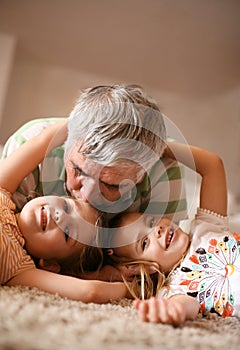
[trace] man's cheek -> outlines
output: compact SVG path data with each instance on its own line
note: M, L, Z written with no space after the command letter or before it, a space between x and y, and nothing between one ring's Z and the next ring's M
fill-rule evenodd
M68 189L70 190L75 189L75 187L79 184L79 180L75 175L75 170L73 169L69 169L67 172L66 184Z
M81 187L81 180L78 178L73 176L72 178L71 176L67 182L67 186L72 190L79 190Z

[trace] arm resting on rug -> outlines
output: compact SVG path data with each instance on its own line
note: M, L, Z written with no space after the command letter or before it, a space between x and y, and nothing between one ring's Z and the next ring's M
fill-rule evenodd
M56 293L63 297L88 303L92 302L97 303L104 303L108 302L112 299L124 298L129 293L124 283L120 282L111 283L94 280L83 280L73 277L56 274L48 271L37 269L29 269L12 278L7 284L9 286L14 286L19 285L24 286L35 287L47 292L54 294Z

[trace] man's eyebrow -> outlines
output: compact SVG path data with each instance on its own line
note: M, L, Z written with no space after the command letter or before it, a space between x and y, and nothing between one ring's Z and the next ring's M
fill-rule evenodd
M78 167L80 166L73 161L71 161L71 162L74 167L75 168L85 173L86 174L81 167Z
M123 188L128 186L128 183L113 184L107 183L103 181L100 179L99 178L99 182L100 182L106 186L109 187L119 188Z
M112 187L117 188L121 187L122 188L126 187L129 184L125 183L127 184L120 184L108 183L100 179L99 178L99 182L100 182L104 185L108 187ZM93 177L88 174L80 167L73 161L71 161L73 166L77 169L79 170L89 177Z
M120 184L113 184L107 183L103 181L100 179L99 180L100 182L106 186L109 187L119 188Z
M71 160L72 165L77 168L80 169L81 169L75 162Z

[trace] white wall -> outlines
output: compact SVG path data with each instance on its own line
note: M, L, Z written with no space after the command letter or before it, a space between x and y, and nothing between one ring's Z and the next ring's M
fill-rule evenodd
M81 88L88 87L96 84L100 84L109 82L106 78L94 76L85 72L80 72L63 67L49 64L30 59L23 59L17 57L14 63L11 78L5 103L5 107L1 124L0 137L0 143L4 143L10 134L14 131L21 125L27 121L38 117L51 116L63 116L68 115L78 95Z
M7 93L9 83L11 70L14 58L15 48L15 39L13 36L0 33L0 53L1 51L0 60L0 78L1 76L0 83L0 126L1 124L6 95Z

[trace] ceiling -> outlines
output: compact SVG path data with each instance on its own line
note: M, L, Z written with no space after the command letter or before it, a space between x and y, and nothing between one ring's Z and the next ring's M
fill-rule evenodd
M17 49L16 53L19 59L33 59L41 62L60 65L116 79L137 82L156 89L162 87L185 94L201 96L206 96L230 89L240 84L240 0L100 0L0 0L0 32L11 34L17 38Z

